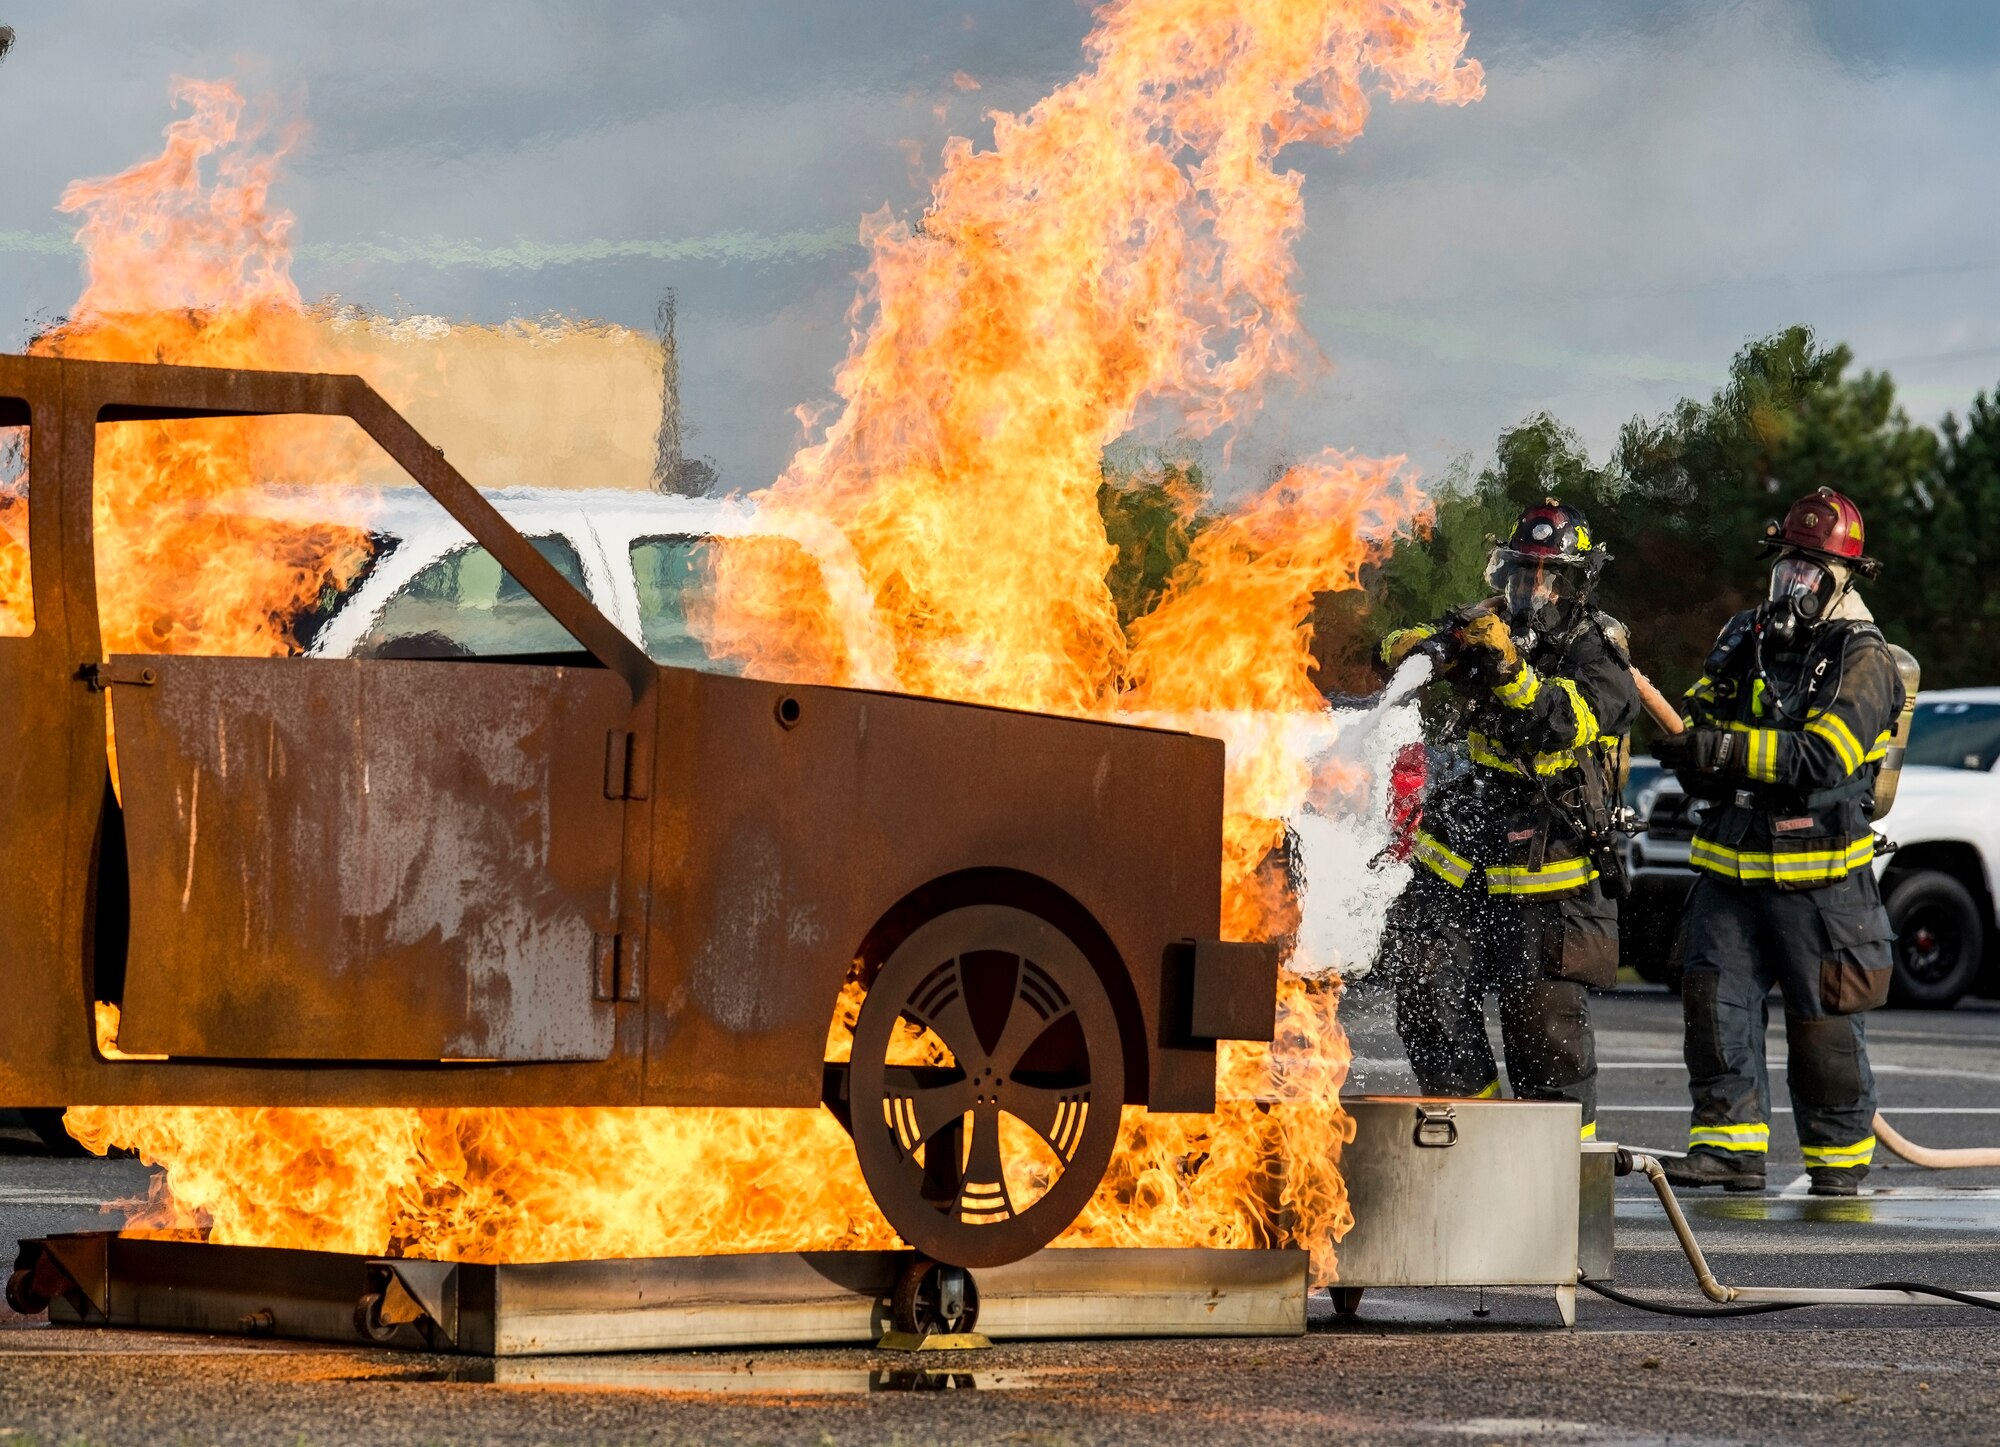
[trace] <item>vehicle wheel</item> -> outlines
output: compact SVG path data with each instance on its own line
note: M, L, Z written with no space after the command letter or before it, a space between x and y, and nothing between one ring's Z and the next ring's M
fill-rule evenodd
M1980 909L1969 891L1954 877L1935 870L1915 870L1891 877L1885 905L1896 934L1889 1004L1906 1008L1946 1009L1968 993L1978 974L1984 954L1984 930Z
M1663 907L1657 900L1638 901L1629 898L1620 904L1620 964L1631 966L1645 983L1678 989L1678 972L1674 947L1678 910Z
M1116 1144L1125 1077L1121 1035L1111 999L1090 963L1068 936L1037 916L1009 907L985 904L952 910L919 927L884 961L861 1006L854 1032L849 1079L851 1127L863 1176L890 1225L923 1256L948 1265L985 1268L1025 1257L1053 1240L1080 1213L1101 1180Z

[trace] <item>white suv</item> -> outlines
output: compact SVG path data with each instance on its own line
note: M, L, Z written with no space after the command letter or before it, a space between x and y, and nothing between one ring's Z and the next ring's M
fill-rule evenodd
M812 556L827 594L822 602L847 633L850 657L867 660L876 654L865 590L851 552L839 533L801 520L771 518L740 500L677 497L628 491L520 488L489 491L484 497L615 624L660 663L716 671L736 671L731 661L712 659L688 628L693 591L707 585L706 553L718 538L780 537ZM304 519L350 518L373 535L376 550L368 567L344 593L326 598L296 629L309 656L473 656L563 653L578 648L561 626L427 495L412 489L383 489L364 510L315 489L274 490L255 501L255 512Z
M1989 963L2000 943L1995 884L2000 874L2000 687L1920 692L1908 750L1893 809L1879 829L1898 845L1875 865L1897 937L1891 1003L1915 1008L1948 1008L1987 980ZM1692 826L1686 797L1670 774L1650 784L1640 812L1647 824L1628 847L1632 893L1624 908L1651 921L1653 927L1630 932L1628 939L1641 954L1628 960L1648 979L1673 981L1665 954L1645 952L1644 940L1663 940L1671 931L1656 927L1681 902L1694 877L1686 862Z

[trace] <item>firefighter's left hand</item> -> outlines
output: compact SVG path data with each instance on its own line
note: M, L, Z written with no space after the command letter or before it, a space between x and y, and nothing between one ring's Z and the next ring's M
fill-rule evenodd
M1393 669L1400 665L1408 655L1436 634L1437 628L1431 624L1421 624L1392 632L1383 639L1378 650L1378 657L1387 668Z
M1743 751L1743 735L1728 730L1713 728L1697 728L1656 740L1653 752L1662 765L1677 772L1719 774L1727 771L1741 760Z
M1462 647L1476 664L1483 679L1492 684L1506 684L1520 674L1522 659L1507 623L1495 613L1481 613L1465 621L1458 629L1458 638Z

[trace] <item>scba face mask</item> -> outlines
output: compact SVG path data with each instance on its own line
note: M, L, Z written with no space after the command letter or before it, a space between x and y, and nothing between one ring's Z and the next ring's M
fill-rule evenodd
M1795 554L1780 558L1771 571L1769 595L1764 608L1766 628L1780 642L1791 640L1801 629L1809 630L1825 620L1841 590L1841 580L1830 566L1808 556Z
M1491 556L1486 574L1487 585L1502 598L1508 618L1533 627L1545 633L1553 631L1560 625L1578 594L1577 581L1571 568L1542 559L1525 557L1505 549L1497 549Z

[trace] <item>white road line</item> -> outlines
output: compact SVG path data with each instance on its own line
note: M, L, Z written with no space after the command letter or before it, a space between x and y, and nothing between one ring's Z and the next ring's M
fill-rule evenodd
M1908 1066L1870 1061L1875 1075L1895 1075L1978 1080L1984 1082L1995 1082L1995 1070L1979 1070ZM1662 1060L1657 1062L1621 1061L1599 1061L1598 1070L1680 1070L1685 1068L1681 1061ZM1789 1063L1784 1055L1767 1056L1767 1069L1775 1074Z

